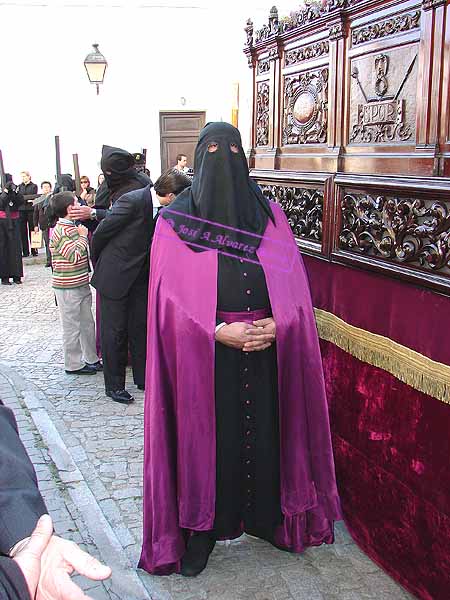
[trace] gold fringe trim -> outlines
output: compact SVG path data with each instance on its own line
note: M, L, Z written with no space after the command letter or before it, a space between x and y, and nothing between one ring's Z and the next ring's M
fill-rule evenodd
M371 365L383 369L410 386L445 403L450 404L450 366L434 361L423 355L386 337L375 334L351 325L329 312L319 309L315 309L316 320L319 336L323 340L331 342L354 357Z

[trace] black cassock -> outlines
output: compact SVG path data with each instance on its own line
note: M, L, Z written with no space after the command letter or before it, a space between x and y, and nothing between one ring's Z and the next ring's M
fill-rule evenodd
M216 342L215 355L216 458L216 514L214 528L216 537L234 537L242 528L252 535L271 540L275 526L281 523L278 409L277 363L275 343L266 350L246 353ZM217 311L244 312L271 308L264 273L260 265L219 254Z
M11 218L11 213L17 212L19 207L23 204L24 200L22 195L11 190L7 192L3 191L0 196L0 278L4 279L9 278L19 278L23 276L22 251L20 232L20 222L19 218Z

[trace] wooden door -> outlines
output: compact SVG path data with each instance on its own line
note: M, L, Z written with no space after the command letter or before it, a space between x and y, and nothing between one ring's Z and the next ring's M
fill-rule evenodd
M168 168L176 165L176 156L181 153L187 156L187 167L193 167L194 159L194 153L198 138L199 133L205 124L205 111L161 111L160 116L161 167L163 173Z

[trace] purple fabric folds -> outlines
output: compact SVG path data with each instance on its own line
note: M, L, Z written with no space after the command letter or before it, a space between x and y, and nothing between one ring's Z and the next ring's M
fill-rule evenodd
M217 251L194 252L180 239L164 219L159 218L152 246L150 280L144 439L144 527L143 546L139 566L154 574L164 575L177 571L185 549L186 530L209 530L213 528L215 513L215 478L214 339L217 302ZM269 220L258 254L266 278L273 314L277 327L277 346L280 429L281 503L284 522L275 533L275 543L299 553L308 546L333 542L333 521L342 518L336 485L328 415L319 345L306 273L288 222L280 207L272 203L276 226ZM275 267L266 248L274 243L291 247L296 258L290 274Z

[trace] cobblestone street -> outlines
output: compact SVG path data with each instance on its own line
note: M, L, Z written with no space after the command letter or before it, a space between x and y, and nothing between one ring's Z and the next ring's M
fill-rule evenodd
M25 277L23 286L2 286L0 290L0 398L14 410L20 426L21 437L37 470L39 484L58 533L79 543L87 550L112 567L113 577L104 583L92 582L77 576L77 580L93 599L162 600L403 600L411 597L363 554L352 541L343 524L336 525L336 545L310 549L303 556L280 552L267 543L245 536L230 543L218 543L204 573L192 580L178 576L156 578L136 569L141 544L142 512L143 393L130 384L127 388L136 396L136 402L128 408L105 398L102 373L89 377L66 375L63 367L60 324L51 286L51 270L44 268L42 250L39 259L25 259Z

